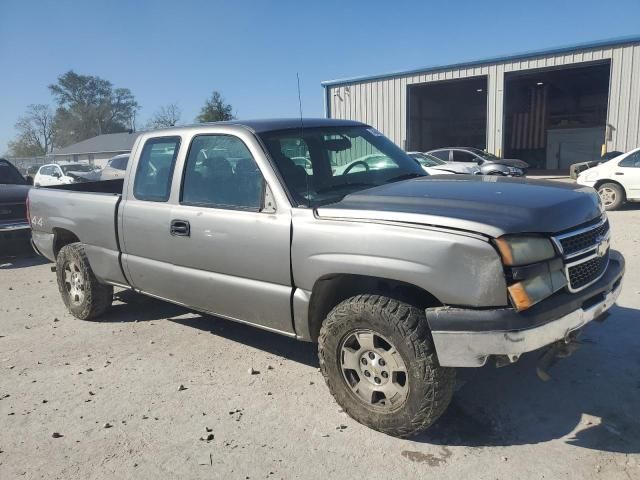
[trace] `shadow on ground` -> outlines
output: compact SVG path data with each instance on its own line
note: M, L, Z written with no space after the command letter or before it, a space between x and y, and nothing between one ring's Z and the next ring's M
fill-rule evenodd
M30 256L8 257L0 258L0 270L8 270L36 266L45 264L50 263L49 260L41 256L29 255Z
M561 438L568 444L590 449L613 452L640 453L640 417L637 412L640 401L640 315L639 310L617 306L604 324L589 325L583 336L585 344L573 356L558 363L551 373L553 378L548 382L539 381L535 373L536 353L524 356L517 364L499 369L489 366L479 369L466 369L458 371L459 387L447 412L427 431L410 441L442 445L455 445L481 447L535 444ZM200 314L184 318L175 318L191 312L187 309L125 291L116 295L120 301L102 320L113 322L145 321L164 319L204 331L314 367L318 366L315 346L273 333L227 320Z

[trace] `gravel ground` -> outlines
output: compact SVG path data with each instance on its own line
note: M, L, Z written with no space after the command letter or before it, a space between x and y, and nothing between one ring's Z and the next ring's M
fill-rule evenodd
M605 323L590 326L583 337L588 343L573 356L556 365L551 382L543 383L535 377L535 354L524 357L518 364L500 369L489 367L461 372L459 388L447 413L431 430L412 440L398 440L370 430L347 418L329 394L319 372L314 346L227 321L192 313L175 306L123 292L110 313L100 322L80 322L67 313L59 297L50 265L29 258L0 265L0 478L88 479L93 478L252 478L416 478L420 477L489 479L518 478L640 479L640 207L610 213L615 247L627 256L627 274L619 304Z

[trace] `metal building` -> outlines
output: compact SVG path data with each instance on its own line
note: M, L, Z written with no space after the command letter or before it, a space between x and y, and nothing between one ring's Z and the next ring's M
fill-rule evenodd
M600 158L602 151L626 151L640 146L640 36L603 41L456 64L322 82L325 95L325 113L328 117L363 121L374 126L406 150L424 151L445 146L469 146L482 148L499 156L526 160L536 169L564 170L572 163Z

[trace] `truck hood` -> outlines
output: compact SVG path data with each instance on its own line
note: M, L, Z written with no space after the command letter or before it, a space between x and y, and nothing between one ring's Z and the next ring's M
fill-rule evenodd
M28 192L31 187L30 185L2 184L0 184L0 204L15 203L20 203L25 202Z
M317 215L321 218L354 219L400 222L451 228L484 234L493 237L516 233L541 233L548 234L566 230L595 218L602 214L599 197L592 188L567 183L492 176L471 176L443 175L408 180L375 187L345 196L341 201L317 208Z

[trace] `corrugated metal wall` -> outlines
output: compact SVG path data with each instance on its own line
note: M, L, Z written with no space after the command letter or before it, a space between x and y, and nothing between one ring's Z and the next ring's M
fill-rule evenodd
M326 86L328 117L358 120L373 125L403 148L407 137L407 86L429 82L481 76L487 76L487 150L494 153L501 153L503 144L504 73L596 62L609 59L611 63L611 74L607 123L612 126L606 149L625 151L640 146L640 42L626 44L572 51L567 53L542 55L500 62L398 75L370 80L352 81Z

